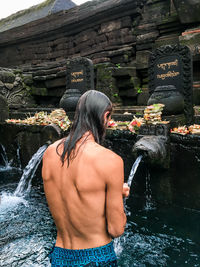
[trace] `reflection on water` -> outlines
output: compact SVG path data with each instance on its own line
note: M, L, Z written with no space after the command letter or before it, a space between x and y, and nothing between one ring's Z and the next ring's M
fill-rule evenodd
M118 256L120 267L128 267L135 266L139 267L160 266L176 266L180 267L185 266L200 266L199 242L200 224L200 213L196 210L187 209L170 205L162 206L156 205L156 209L145 209L145 198L142 204L141 199L131 195L127 202L128 216L128 222L125 234L121 237L115 240L115 249ZM19 173L5 173L5 171L0 174L0 192L1 197L0 214L0 266L5 267L34 267L49 266L48 254L55 240L56 233L54 224L47 207L43 191L42 186L33 186L30 195L25 198L19 197L14 199L12 194L15 190L17 183L11 182L16 176L20 177ZM7 179L10 174L12 179Z
M167 206L160 208L148 210L148 211L144 208L140 210L140 203L137 203L137 199L132 197L129 204L129 208L131 205L131 214L128 219L127 228L125 234L117 243L120 243L119 266L171 266L200 266L200 245L199 238L200 228L197 222L200 220L200 212L188 209L187 210L179 207ZM132 205L134 201L136 205Z

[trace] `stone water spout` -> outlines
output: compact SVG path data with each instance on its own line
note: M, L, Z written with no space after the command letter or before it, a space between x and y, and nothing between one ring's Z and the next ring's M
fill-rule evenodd
M151 135L153 136L144 136L136 142L134 146L133 147L133 153L137 156L142 155L145 161L149 164L154 167L168 168L169 167L168 150L167 138L163 136L157 136Z

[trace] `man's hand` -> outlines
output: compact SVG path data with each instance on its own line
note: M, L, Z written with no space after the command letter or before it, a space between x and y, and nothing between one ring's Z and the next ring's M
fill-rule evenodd
M123 197L128 197L130 192L130 188L127 183L124 183L123 185L123 189L122 193Z

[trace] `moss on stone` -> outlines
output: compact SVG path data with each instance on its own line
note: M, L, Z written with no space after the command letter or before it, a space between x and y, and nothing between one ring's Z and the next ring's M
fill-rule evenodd
M32 85L33 83L33 79L31 74L27 75L22 75L22 78L23 82L27 85Z
M43 8L51 4L52 2L53 4L55 0L46 0L46 1L41 3L37 5L35 5L27 9L22 10L16 13L9 16L8 17L1 20L0 21L0 27L4 25L4 24L10 22L8 21L12 21L24 15L26 15L35 11L39 11L38 10Z
M113 103L118 103L121 101L118 94L118 90L116 86L116 82L115 79L112 74L113 67L108 63L103 63L105 64L100 64L96 65L97 78L97 82L96 89L104 93L110 98Z
M16 74L22 74L22 70L20 69L13 69L13 73Z
M0 70L0 80L5 83L13 83L15 80L15 76L13 72L9 71L2 70L1 72Z
M47 96L48 95L48 91L47 88L39 88L32 86L34 87L29 87L30 93L32 95Z

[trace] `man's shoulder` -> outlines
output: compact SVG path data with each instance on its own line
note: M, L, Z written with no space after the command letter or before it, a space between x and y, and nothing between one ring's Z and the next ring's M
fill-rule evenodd
M57 150L58 145L62 143L62 139L55 141L54 143L50 144L44 153L43 158L47 158L54 154L55 154L55 153Z
M117 154L111 150L102 146L99 146L99 152L97 154L97 159L99 159L101 163L111 165L109 166L119 164L121 165L123 162L122 158Z

